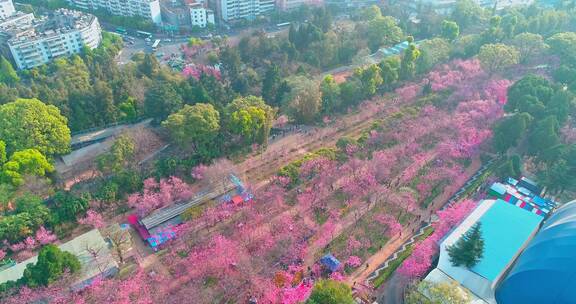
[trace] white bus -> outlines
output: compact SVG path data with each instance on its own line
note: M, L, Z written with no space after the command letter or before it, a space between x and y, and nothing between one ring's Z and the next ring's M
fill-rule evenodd
M278 28L282 28L285 27L290 26L291 22L283 22L285 23L280 23L276 24L277 29Z
M153 44L152 46L152 50L155 51L157 50L159 45L161 41L160 39L156 39Z

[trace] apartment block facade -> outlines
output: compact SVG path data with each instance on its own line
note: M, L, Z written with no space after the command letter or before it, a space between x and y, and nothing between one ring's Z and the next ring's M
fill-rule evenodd
M160 4L160 0L68 0L68 3L73 6L86 10L90 10L105 9L113 15L124 16L139 16L149 20L157 25L162 23Z
M273 11L276 7L276 0L218 0L217 6L217 10L219 10L221 19L226 22L234 21L242 19L246 19L251 20L255 18L259 15L268 13Z
M56 58L80 53L84 46L93 49L99 46L102 40L101 28L97 18L93 15L65 9L59 9L49 16L31 20L27 17L22 18L17 22L3 24L0 28L0 42L4 54L12 58L18 69L30 69L49 62Z

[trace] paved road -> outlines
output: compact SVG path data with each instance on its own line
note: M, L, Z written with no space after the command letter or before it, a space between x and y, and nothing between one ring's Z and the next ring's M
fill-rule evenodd
M404 303L403 295L407 286L410 281L411 280L401 275L397 272L393 272L395 273L390 277L388 281L379 288L376 293L379 294L377 298L377 303L396 304L400 304Z

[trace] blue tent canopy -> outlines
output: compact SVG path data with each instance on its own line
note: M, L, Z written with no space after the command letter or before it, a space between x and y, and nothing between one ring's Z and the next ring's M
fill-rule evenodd
M327 254L320 259L321 264L325 266L333 272L338 270L341 264L339 260L335 258L332 254Z
M530 241L507 275L498 285L496 289L496 299L499 304L539 304L544 303L551 304L574 303L576 296L576 256L573 252L576 252L576 200L561 207L548 218L534 238Z

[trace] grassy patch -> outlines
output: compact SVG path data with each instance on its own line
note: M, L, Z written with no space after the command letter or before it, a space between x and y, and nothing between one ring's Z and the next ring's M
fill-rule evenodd
M412 254L413 248L412 246L408 246L406 250L398 255L397 259L396 259L389 263L389 265L385 270L381 271L376 279L374 279L373 284L375 288L377 288L381 286L396 270L403 262L406 258L407 258Z

